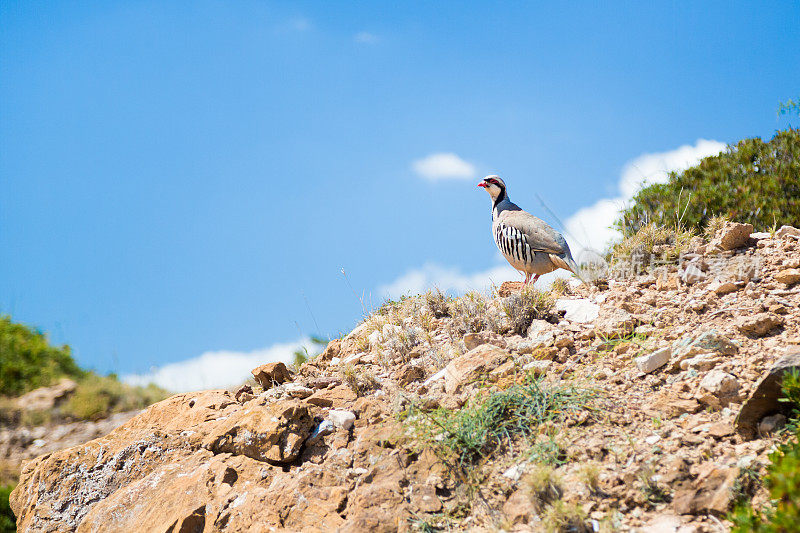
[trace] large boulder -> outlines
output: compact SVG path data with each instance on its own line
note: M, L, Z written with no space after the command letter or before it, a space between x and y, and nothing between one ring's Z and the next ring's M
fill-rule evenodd
M754 439L758 434L758 424L766 416L778 413L788 414L790 407L787 403L781 402L783 377L785 373L793 370L800 371L800 348L794 348L781 358L769 369L764 373L744 403L736 419L735 423L737 432L745 439Z
M307 462L300 468L295 465L306 448L304 444L316 426L314 411L320 408L296 399L270 401L264 395L239 404L227 391L208 391L199 393L176 395L149 408L106 436L72 448L61 450L26 463L10 501L18 520L18 531L208 531L215 530L244 531L281 529L318 531L336 529L346 521L342 518L353 483L344 470ZM381 466L380 451L369 452ZM380 468L397 473L390 463ZM372 450L368 441L363 449ZM351 509L356 514L364 509Z

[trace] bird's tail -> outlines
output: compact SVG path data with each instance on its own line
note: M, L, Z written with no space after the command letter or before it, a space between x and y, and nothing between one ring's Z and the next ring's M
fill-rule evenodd
M553 263L560 268L567 270L573 273L579 280L584 281L580 273L580 268L570 255L566 255L563 257L556 255L551 254L550 257Z

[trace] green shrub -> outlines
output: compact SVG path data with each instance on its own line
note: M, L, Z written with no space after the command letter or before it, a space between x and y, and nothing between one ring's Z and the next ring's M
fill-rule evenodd
M784 376L783 385L784 397L795 406L791 421L787 428L787 438L770 456L771 463L764 481L770 493L771 503L762 511L753 509L750 505L739 504L730 518L734 524L733 533L781 533L797 531L800 523L800 431L800 412L796 409L800 407L800 374L795 372Z
M590 392L570 387L560 387L545 385L533 377L528 377L523 383L514 385L505 390L480 397L467 406L457 411L441 408L428 412L412 407L406 414L414 429L443 460L455 463L462 471L477 460L490 454L502 443L510 443L517 437L530 435L543 423L560 418L564 414L585 408L591 396Z
M721 215L735 221L752 223L757 230L766 230L775 225L796 225L800 219L800 129L789 129L776 132L771 141L765 142L759 138L745 139L718 155L705 158L697 165L682 172L672 172L667 183L650 185L644 188L633 198L631 207L626 210L616 225L626 236L634 234L649 222L660 226L675 226L678 221L689 229L702 230L714 215Z
M0 395L19 395L38 387L50 385L62 376L80 377L83 373L73 359L68 346L55 347L50 344L44 334L27 326L11 321L10 316L0 316Z
M9 502L9 496L14 487L15 486L10 485L0 486L0 533L14 533L16 530L16 519L11 509Z
M96 420L116 413L144 408L163 399L167 396L166 391L152 384L146 387L132 386L121 382L114 376L101 376L89 371L86 376L79 381L75 392L71 395L62 408L62 414L77 419Z

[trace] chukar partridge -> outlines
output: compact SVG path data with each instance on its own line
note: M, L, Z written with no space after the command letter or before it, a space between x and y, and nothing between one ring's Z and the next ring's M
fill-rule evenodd
M477 186L484 188L490 196L493 203L492 210L492 231L495 243L511 266L525 275L524 285L531 281L535 283L540 275L548 273L560 268L576 273L578 269L573 259L568 245L563 236L542 220L523 210L509 199L504 181L496 175L488 175Z

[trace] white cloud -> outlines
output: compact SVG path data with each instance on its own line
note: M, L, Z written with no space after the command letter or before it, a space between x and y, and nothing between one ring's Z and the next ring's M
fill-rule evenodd
M412 163L412 170L422 177L430 180L451 179L469 179L475 177L476 173L476 169L474 165L462 159L454 153L435 153L421 159L417 160Z
M196 357L155 368L144 374L130 374L122 377L122 381L134 385L145 385L154 383L170 391L179 392L230 387L241 383L251 376L250 370L262 364L275 361L292 362L294 350L305 346L309 351L313 348L307 338L294 342L275 344L269 347L248 352L224 351L214 351L206 352Z
M353 38L355 42L359 43L368 44L372 44L376 43L380 40L377 35L366 31L362 31L355 34Z
M636 193L645 185L667 182L670 171L681 171L697 164L702 158L718 154L725 149L726 144L713 140L700 139L693 145L685 145L670 151L640 155L624 165L618 184L618 195L613 198L601 199L591 206L582 208L566 220L565 224L568 234L573 237L570 243L574 255L577 259L583 247L603 251L610 242L620 237L619 232L610 227L617 220L621 212Z

